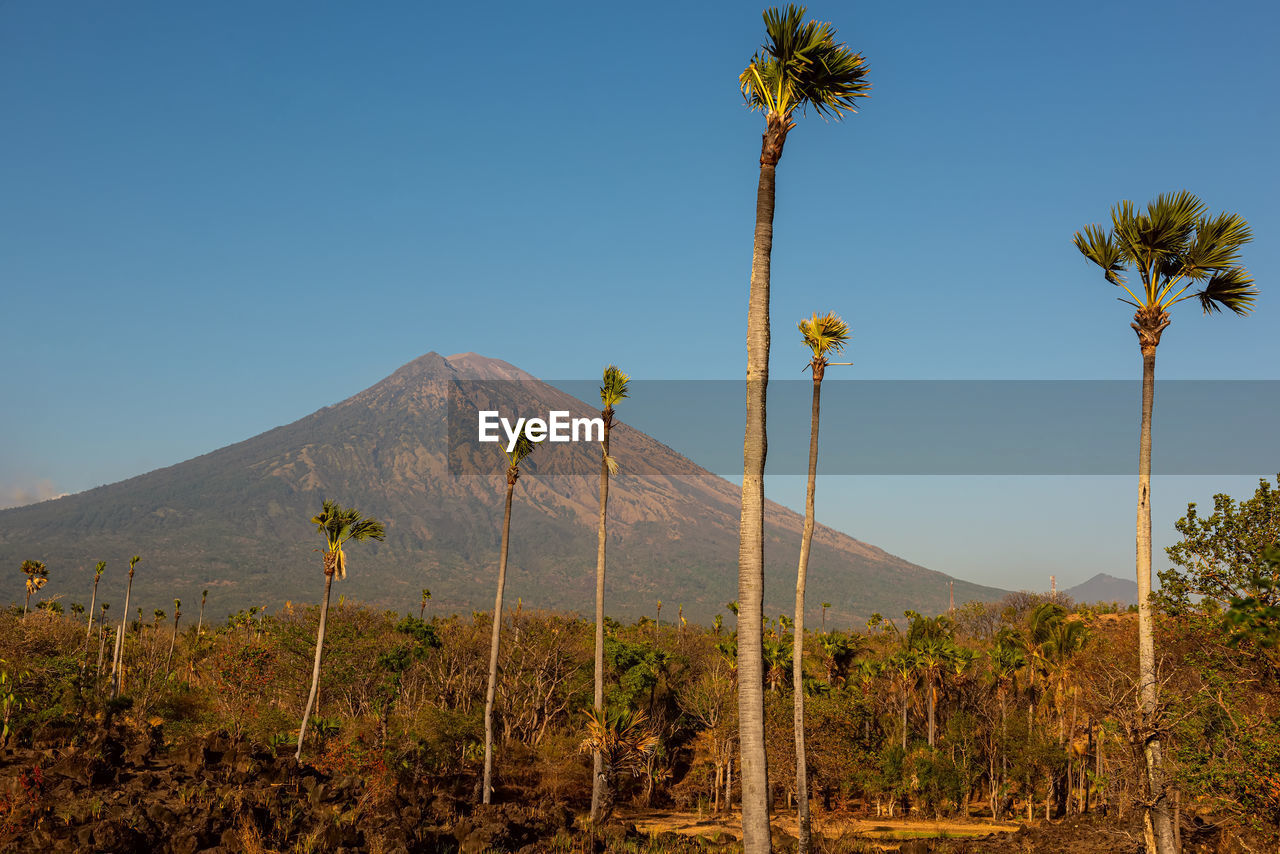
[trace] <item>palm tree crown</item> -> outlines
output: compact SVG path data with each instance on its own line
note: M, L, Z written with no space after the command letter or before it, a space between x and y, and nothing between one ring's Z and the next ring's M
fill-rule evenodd
M850 337L850 331L846 323L832 312L820 317L815 312L811 318L802 320L797 324L805 345L814 353L810 365L816 373L815 376L820 379L822 370L827 364L828 357L842 352Z
M611 410L615 404L628 397L628 385L631 378L614 365L609 365L604 369L602 385L600 389L600 398L606 409Z
M1210 216L1201 200L1187 191L1159 196L1141 212L1127 199L1111 207L1112 226L1109 230L1096 223L1075 234L1073 243L1084 256L1103 270L1106 280L1124 290L1128 296L1119 299L1135 308L1134 326L1144 346L1156 346L1163 330L1169 323L1168 310L1177 303L1197 297L1205 314L1225 308L1242 315L1250 312L1258 292L1248 271L1238 264L1241 247L1253 238L1246 220L1231 212ZM1124 276L1132 267L1140 280L1133 284Z
M749 108L765 112L768 128L762 162L777 163L787 131L794 127L793 112L810 108L821 116L840 119L846 111L856 113L856 98L869 96L870 84L865 78L868 70L863 56L835 42L835 30L828 22L802 21L806 8L789 5L784 12L774 8L763 11L767 40L753 56L739 78L740 87ZM772 146L768 142L771 135L777 135Z
M361 512L353 508L343 508L336 501L324 500L322 511L311 519L317 530L326 540L325 569L326 574L336 574L337 578L344 579L346 574L344 544L349 541L362 541L368 539L385 540L385 528L379 520L363 517Z

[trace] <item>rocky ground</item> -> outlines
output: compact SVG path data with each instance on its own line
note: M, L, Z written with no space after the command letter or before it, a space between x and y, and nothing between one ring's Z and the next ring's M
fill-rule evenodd
M675 832L668 827L622 822L600 841L574 830L574 815L563 804L510 802L481 808L427 783L399 781L379 784L354 775L327 773L259 745L221 733L167 749L158 729L146 737L120 730L104 730L73 747L0 750L0 854L77 852L181 854L254 854L272 852L360 852L394 854L402 852L585 852L589 851L680 852L741 850L733 822L691 821ZM1142 849L1139 829L1099 817L1033 825L966 839L875 839L845 830L818 839L818 852L898 851L913 854L1024 854L1038 852L1138 854ZM1239 854L1253 850L1238 838L1195 821L1185 825L1184 852ZM794 850L794 837L782 825L775 829L775 851Z
M155 739L131 739L119 734L103 734L79 748L6 750L0 756L0 852L171 852L175 854L268 851L430 852L447 851L521 850L570 826L573 817L565 807L506 804L474 809L447 795L398 783L379 792L354 776L331 776L260 746L219 733L177 749L164 750Z

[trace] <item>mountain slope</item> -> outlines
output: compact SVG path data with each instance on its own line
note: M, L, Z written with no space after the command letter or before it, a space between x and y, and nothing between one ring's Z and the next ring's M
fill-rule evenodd
M506 363L466 353L447 358L431 352L345 401L235 445L139 477L36 505L0 511L0 567L0 599L18 599L22 580L15 567L26 557L45 560L52 574L45 592L87 602L93 562L109 561L99 600L119 602L128 555L141 554L133 595L146 611L179 597L190 603L209 587L211 612L316 599L323 583L314 529L307 521L328 497L385 521L387 542L357 545L350 553L350 573L338 593L400 610L415 606L423 586L433 590L433 610L448 612L491 608L505 486L495 446L484 446L491 474L456 474L475 449L449 449L450 399L473 406L484 382L494 383L519 411L565 409L591 415L591 408ZM672 616L682 604L689 619L707 621L735 597L739 489L623 423L614 430L612 444L622 472L610 488L609 612L625 620L654 610L660 598ZM598 477L566 473L598 470L598 446L578 444L540 447L516 486L507 596L532 607L590 612L593 603ZM828 528L818 526L811 560L809 602L831 601L836 621L913 609L936 613L947 607L947 578ZM767 612L789 612L802 518L793 512L771 504L767 519ZM1002 591L956 581L956 601L998 597Z

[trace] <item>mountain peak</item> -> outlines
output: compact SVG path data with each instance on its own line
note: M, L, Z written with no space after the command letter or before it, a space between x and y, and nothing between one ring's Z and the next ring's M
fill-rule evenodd
M473 352L466 352L452 355L446 358L447 363L456 370L462 379L529 381L536 381L536 377L503 360L486 357Z

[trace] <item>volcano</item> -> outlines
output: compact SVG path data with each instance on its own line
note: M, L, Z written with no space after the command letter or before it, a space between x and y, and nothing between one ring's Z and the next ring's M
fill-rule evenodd
M431 588L433 613L465 612L492 608L505 486L501 465L461 472L449 436L449 409L485 381L519 389L521 409L597 414L591 407L508 363L470 353L444 357L433 352L416 359L367 390L285 426L167 468L40 504L0 511L0 565L16 568L26 558L46 561L52 580L40 595L87 601L95 561L108 561L98 600L121 601L128 556L141 554L133 595L146 612L177 597L192 603L210 589L210 613L315 600L323 586L318 536L309 521L327 497L382 520L388 529L385 543L362 543L349 550L349 574L336 593L398 611L417 609L421 588ZM740 489L623 421L612 431L611 448L621 467L609 490L608 613L623 620L655 612L659 599L673 618L680 606L689 620L708 622L736 597ZM526 607L591 613L594 603L599 446L577 443L532 456L516 485L506 600ZM808 598L815 612L824 600L833 624L847 626L875 612L896 616L907 608L938 614L948 606L948 583L954 580L956 601L998 598L1004 591L952 579L819 524L810 561ZM790 612L802 517L772 502L766 510L766 613ZM0 595L21 602L21 575L13 570L0 577Z

